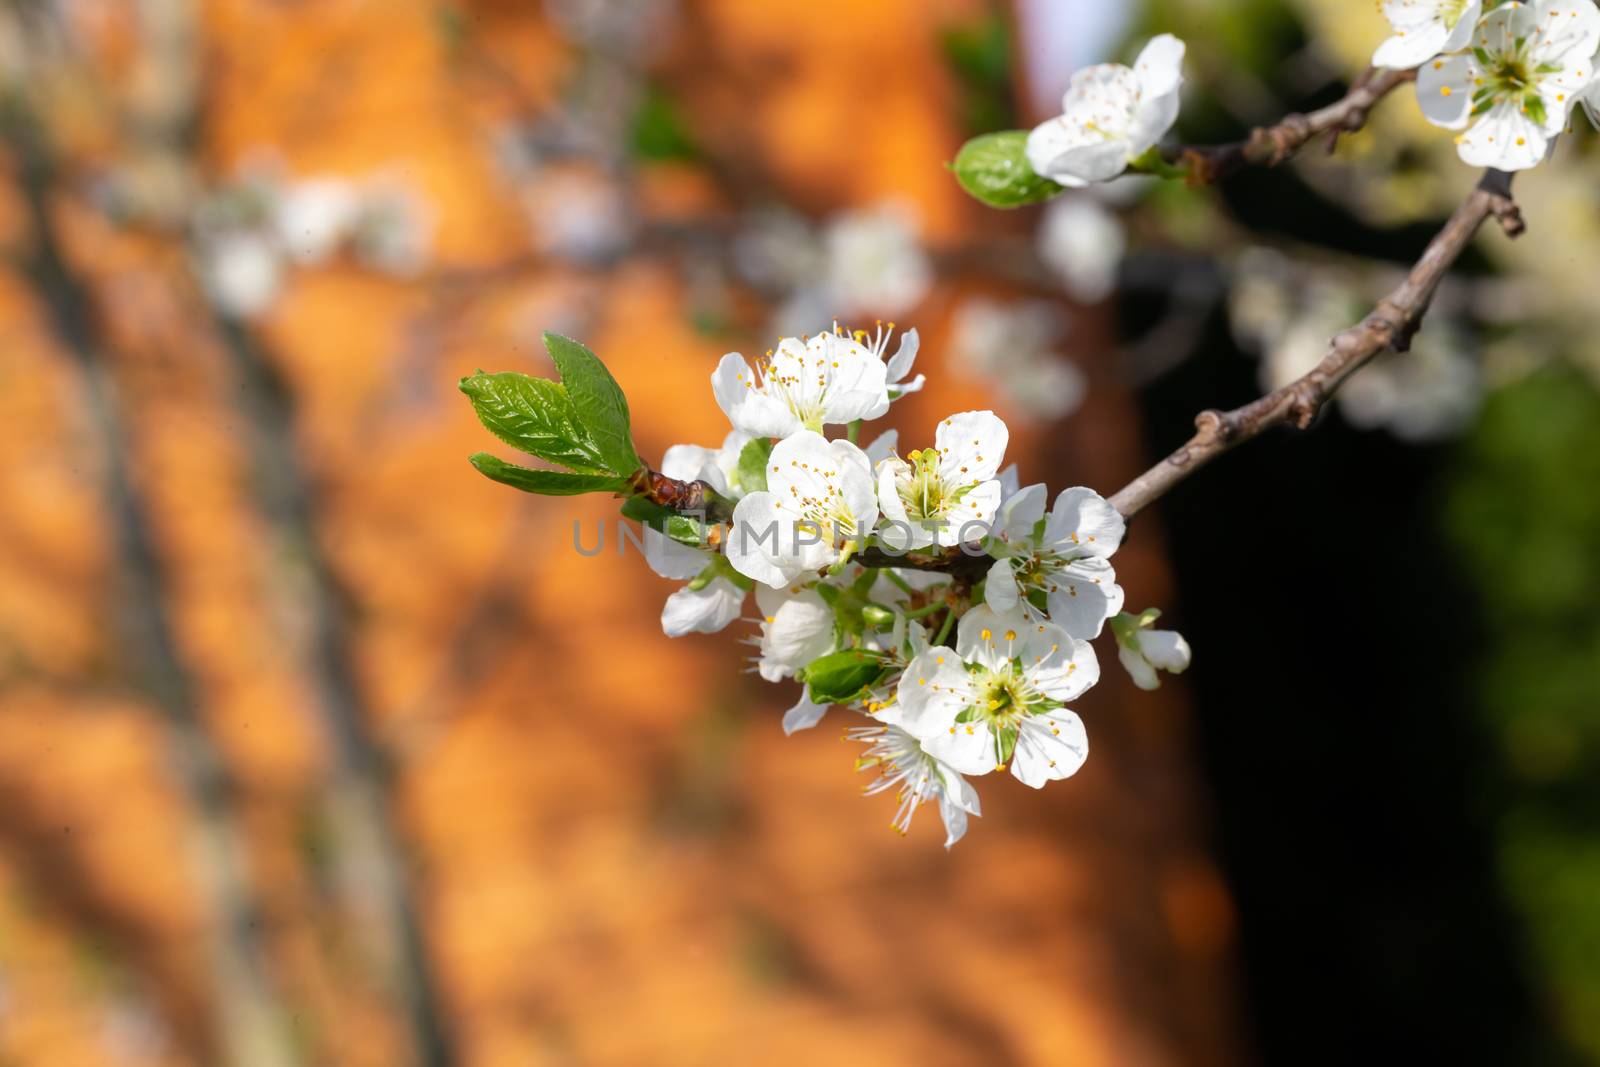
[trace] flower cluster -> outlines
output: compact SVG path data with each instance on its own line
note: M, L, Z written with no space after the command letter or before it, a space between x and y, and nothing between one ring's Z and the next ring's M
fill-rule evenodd
M1384 0L1380 6L1396 33L1376 50L1374 66L1417 70L1417 96L1425 117L1439 127L1457 131L1458 154L1466 163L1508 171L1531 169L1546 158L1556 137L1567 129L1572 110L1581 101L1594 118L1600 94L1595 57L1600 48L1600 10L1592 0L1509 0L1497 4L1480 0Z
M866 746L857 767L877 772L866 793L895 789L900 800L892 825L905 833L921 804L937 800L951 845L980 811L978 795L966 778L1005 770L1032 788L1074 774L1089 752L1084 724L1068 706L1097 682L1101 670L1091 641L1110 627L1139 686L1152 685L1156 668L1181 672L1188 664L1188 646L1147 631L1146 616L1122 616L1123 594L1110 561L1124 535L1124 520L1106 500L1088 488L1067 489L1049 506L1045 485L1020 486L1014 467L1002 469L1010 433L992 411L957 412L937 423L931 446L901 452L894 430L860 447L859 430L925 382L911 371L920 345L916 330L904 332L892 354L893 324L872 333L835 328L812 337L786 338L756 362L730 352L712 374L713 392L733 427L720 447L673 446L659 472L679 483L701 481L729 512L725 522L696 526L693 536L667 527L647 529L647 560L660 575L688 583L668 598L661 624L669 636L720 631L742 616L749 591L755 595L754 670L768 682L799 681L803 688L782 722L787 733L812 727L836 704L862 719L845 736Z

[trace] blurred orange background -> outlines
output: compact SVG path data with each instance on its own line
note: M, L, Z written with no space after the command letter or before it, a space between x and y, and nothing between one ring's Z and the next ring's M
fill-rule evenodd
M1096 751L1080 776L1037 794L997 775L969 837L948 855L931 811L903 839L890 831L891 799L867 798L834 723L785 739L777 717L793 696L745 675L737 634L667 640L656 619L669 587L633 556L578 557L570 533L615 515L613 500L528 498L477 476L465 456L492 444L455 388L475 368L552 374L537 338L546 327L582 337L605 359L629 395L641 454L653 460L672 442L717 443L727 429L708 382L723 351L767 348L772 295L755 286L721 286L708 323L697 250L726 244L742 209L782 203L810 218L891 201L914 217L939 271L915 312L931 387L894 411L904 441L920 440L946 411L1008 403L940 364L957 295L1027 292L984 266L1007 257L1013 223L965 201L943 167L965 135L938 34L988 12L977 0L699 0L622 8L620 40L577 4L395 0L86 0L8 10L0 239L11 254L0 294L0 1064L342 1065L1061 1064L1127 1067L1236 1063L1230 902L1208 857L1179 684L1139 697L1113 672L1083 708ZM379 268L349 249L272 274L270 301L232 309L208 287L195 205L257 174L372 178L395 190L424 249ZM1142 465L1134 401L1105 361L1106 313L1076 309L1074 344L1094 402L1064 429L1018 423L1011 448L1025 479L1114 488ZM669 94L699 143L692 159L608 156L641 85ZM1132 604L1163 604L1171 589L1157 522L1150 520L1117 558ZM598 256L551 252L570 200L593 196L629 228ZM536 168L503 165L506 131L533 128L581 145Z

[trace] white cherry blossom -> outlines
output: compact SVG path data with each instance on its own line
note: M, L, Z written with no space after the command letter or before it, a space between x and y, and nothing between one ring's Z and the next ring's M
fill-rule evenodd
M1469 51L1437 58L1419 69L1416 91L1421 108L1430 122L1447 129L1466 131L1457 137L1458 155L1470 165L1515 171L1531 168L1546 159L1550 142L1565 129L1571 110L1595 78L1594 56L1600 45L1600 11L1591 0L1534 0L1530 4L1511 0L1485 15L1474 30Z
M870 462L863 450L843 440L830 442L817 433L803 429L779 443L768 460L767 490L750 493L736 505L726 547L727 558L740 573L774 588L781 588L804 574L833 566L864 545L879 516Z
M1042 599L1049 617L1076 638L1098 637L1107 619L1121 611L1124 595L1109 561L1125 533L1125 520L1107 501L1091 490L1079 487L1062 491L1048 517L1043 510L1047 491L1042 484L1021 489L1001 505L990 541L990 551L997 557L985 580L986 603L998 612L1019 611L1030 617L1043 616L1035 599Z
M950 848L966 834L969 815L982 815L977 791L952 767L929 754L913 736L898 726L880 724L853 728L847 732L847 738L868 745L856 762L857 770L877 769L879 774L862 792L869 796L896 788L899 805L890 826L903 835L908 833L916 810L929 800L937 800L947 833L945 848Z
M1149 41L1132 68L1116 64L1102 64L1076 72L1062 101L1063 114L1036 127L1027 138L1026 153L1034 172L1071 188L1110 180L1124 174L1129 164L1155 146L1177 120L1185 45L1178 38L1164 34Z
M1372 66L1400 70L1415 68L1441 54L1459 51L1467 46L1483 9L1482 0L1380 0L1379 8L1394 30L1394 34L1380 45L1373 56Z
M756 600L762 616L759 641L758 672L764 680L773 682L792 677L812 661L830 652L834 646L835 612L816 588L817 582L794 583L777 589L764 585L756 585Z
M806 339L786 338L753 368L739 352L725 354L711 378L717 402L736 429L756 437L787 437L803 429L820 433L824 426L880 417L890 409L886 365L879 355L851 335L828 331Z
M1093 687L1100 674L1092 646L1049 622L1032 620L1019 613L999 614L980 604L960 620L956 648L931 647L913 660L899 680L898 723L921 742L928 753L961 773L979 775L1009 767L1014 777L1033 788L1074 774L1087 758L1088 742L1081 720L1063 705Z
M937 425L934 448L911 451L906 460L894 456L877 465L878 496L883 522L879 535L888 546L900 550L931 545L952 546L984 536L1000 502L1002 487L996 477L1010 436L1004 422L990 411L972 411L949 416Z

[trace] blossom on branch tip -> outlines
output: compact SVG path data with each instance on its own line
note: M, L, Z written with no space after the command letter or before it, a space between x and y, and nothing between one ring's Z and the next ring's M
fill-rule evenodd
M858 336L829 331L806 339L786 338L753 368L737 351L724 356L711 378L716 400L736 429L755 437L787 437L803 429L820 433L824 425L874 419L887 413L890 403L886 364L877 352L866 346Z
M1014 777L1033 788L1074 774L1087 758L1088 742L1081 720L1063 704L1087 691L1099 679L1099 665L1092 648L1053 623L1030 619L1019 613L1000 614L980 604L960 620L955 650L941 646L927 649L909 664L898 683L899 725L919 739L930 755L964 774L980 775L1009 767Z
M1530 4L1511 0L1485 15L1473 33L1470 51L1436 58L1419 69L1416 91L1424 116L1435 125L1464 132L1457 137L1458 154L1468 164L1508 171L1526 170L1545 160L1551 141L1565 129L1571 110L1594 79L1594 56L1600 44L1600 11L1591 0L1534 0Z
M1180 675L1190 666L1191 650L1186 640L1175 631L1153 629L1153 624L1160 616L1159 610L1149 609L1138 615L1122 613L1111 620L1111 627L1117 643L1120 661L1138 687L1145 690L1155 690L1161 685L1158 670Z
M1035 128L1028 137L1025 151L1030 165L1036 173L1071 188L1116 179L1157 144L1178 118L1185 44L1177 38L1164 33L1149 42L1131 68L1117 64L1102 64L1076 72L1062 101L1063 113Z
M1381 0L1380 9L1395 32L1379 46L1371 60L1374 67L1402 70L1415 68L1443 53L1455 52L1467 47L1483 9L1482 0Z
M952 546L984 536L1000 502L1001 485L996 477L1010 437L1004 422L987 410L951 415L938 424L934 447L912 451L905 460L895 456L877 464L878 499L884 524L878 536L892 548L900 550L931 545Z

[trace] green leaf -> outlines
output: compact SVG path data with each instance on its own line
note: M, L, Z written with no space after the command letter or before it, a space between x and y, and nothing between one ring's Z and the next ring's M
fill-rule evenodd
M1026 158L1025 149L1028 133L1022 130L1007 130L982 135L967 141L956 157L952 168L959 183L973 197L990 206L1006 209L1043 201L1063 191L1062 186L1035 173Z
M695 520L655 503L644 497L632 497L623 504L621 511L623 516L649 526L673 540L694 547L706 547L706 537L704 527Z
M822 657L805 668L804 675L813 701L822 704L848 704L858 697L860 693L883 677L890 668L879 655L858 650L845 650Z
M613 475L581 474L532 469L509 463L487 453L478 453L470 457L472 464L482 473L493 480L535 494L557 496L566 496L595 492L618 493L625 492L629 487L628 480Z
M770 439L756 438L745 445L740 454L736 466L735 475L739 488L745 494L767 490L767 464L775 445Z
M581 473L609 473L598 447L584 427L570 398L561 383L514 372L479 373L462 379L458 387L468 397L484 426L508 445Z
M643 466L632 444L629 411L625 395L604 365L584 344L548 331L544 336L545 344L562 377L565 391L607 470L623 476L631 475Z

